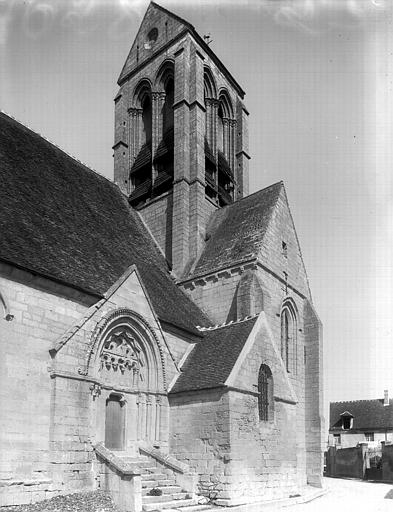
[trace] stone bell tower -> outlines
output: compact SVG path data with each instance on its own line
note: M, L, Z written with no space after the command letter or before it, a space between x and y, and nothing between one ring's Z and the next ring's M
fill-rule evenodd
M248 194L248 145L247 110L243 104L244 92L230 73L189 23L151 1L118 80L120 88L115 100L114 178L116 183L129 198L130 204L139 211L178 277L185 274L203 247L208 219L213 211Z

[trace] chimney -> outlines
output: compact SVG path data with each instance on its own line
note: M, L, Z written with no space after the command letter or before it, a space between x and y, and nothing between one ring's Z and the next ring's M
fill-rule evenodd
M388 390L384 390L384 406L389 406L389 397Z

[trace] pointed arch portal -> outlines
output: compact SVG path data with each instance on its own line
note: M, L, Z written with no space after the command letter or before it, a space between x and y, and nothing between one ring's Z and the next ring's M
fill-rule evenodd
M112 312L101 320L93 333L92 342L87 364L86 372L98 382L101 390L96 399L96 430L100 439L108 449L119 450L135 450L139 441L146 441L154 444L162 439L163 411L163 402L166 397L165 368L162 348L154 331L142 317L131 310L121 309Z

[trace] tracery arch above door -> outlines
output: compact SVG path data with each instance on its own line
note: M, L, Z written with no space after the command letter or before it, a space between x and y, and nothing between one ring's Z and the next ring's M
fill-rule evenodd
M130 326L122 324L116 327L109 332L104 341L99 358L99 376L105 380L114 380L125 381L130 387L139 389L145 387L150 384L154 376L149 374L155 370L149 362L145 347L143 347Z
M126 388L132 391L163 392L166 388L164 357L160 342L155 333L143 317L128 309L118 309L107 314L97 325L92 335L86 362L86 367L79 370L80 373L93 376L103 384L109 385L115 388Z

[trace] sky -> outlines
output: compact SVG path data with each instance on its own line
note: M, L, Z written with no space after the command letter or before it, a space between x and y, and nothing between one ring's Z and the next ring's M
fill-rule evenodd
M383 397L383 390L388 388L393 397L393 203L392 199L393 33L392 14L389 0L157 0L161 5L189 21L201 35L210 34L212 48L246 92L245 102L250 112L250 192L284 179L310 282L314 302L324 326L325 402ZM0 108L110 179L113 175L113 100L118 89L116 82L148 3L144 0L0 0Z

